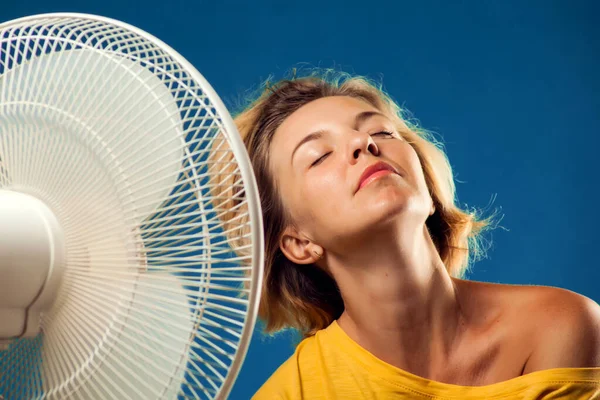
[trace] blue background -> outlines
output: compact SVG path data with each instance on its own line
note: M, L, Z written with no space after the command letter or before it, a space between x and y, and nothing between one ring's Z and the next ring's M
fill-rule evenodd
M503 216L501 227L487 236L493 242L487 258L474 266L470 279L495 282L560 286L600 301L600 271L596 253L598 248L597 155L600 144L600 23L600 2L576 0L550 1L401 1L214 1L152 0L141 3L109 0L90 2L59 0L1 1L0 21L45 12L72 11L98 14L118 19L142 28L171 45L200 70L230 107L271 74L280 79L290 68L305 65L332 67L382 80L386 90L417 117L423 127L437 132L443 139L458 181L457 187L460 203L499 211ZM257 329L241 372L230 397L234 399L247 399L294 350L292 331L270 338L261 335Z

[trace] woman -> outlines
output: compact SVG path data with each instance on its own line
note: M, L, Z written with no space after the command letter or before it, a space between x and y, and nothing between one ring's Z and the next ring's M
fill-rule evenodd
M292 326L305 335L295 352L256 393L254 399L354 399L421 398L425 399L526 398L600 398L600 307L588 298L559 288L492 284L461 279L472 255L477 255L477 237L490 222L460 209L454 203L454 184L447 158L430 136L403 120L400 109L385 93L365 80L339 74L336 79L314 76L283 81L270 88L235 119L247 147L261 195L265 232L266 260L260 312L268 333Z

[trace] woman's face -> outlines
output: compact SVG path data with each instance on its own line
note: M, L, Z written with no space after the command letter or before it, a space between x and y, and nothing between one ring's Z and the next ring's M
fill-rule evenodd
M417 224L423 224L430 213L432 204L418 157L411 145L403 139L392 120L380 113L376 108L361 100L345 96L331 96L312 101L291 114L276 131L270 148L271 168L285 207L298 229L313 241L327 249L342 243L346 246L373 233L378 229L389 229L389 224L404 224L413 228ZM379 167L393 170L369 174L369 168L380 162Z

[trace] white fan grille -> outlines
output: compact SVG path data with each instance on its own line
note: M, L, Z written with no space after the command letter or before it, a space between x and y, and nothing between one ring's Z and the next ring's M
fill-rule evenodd
M34 338L20 338L6 351L0 352L0 395L7 399L53 398L94 399L211 398L228 392L244 357L256 317L262 248L258 199L246 154L228 113L205 80L181 56L155 38L126 24L99 17L65 14L27 18L0 25L0 190L12 190L30 194L44 201L56 215L65 233L67 264L57 300L50 311L42 315L42 333ZM239 197L231 203L231 194Z

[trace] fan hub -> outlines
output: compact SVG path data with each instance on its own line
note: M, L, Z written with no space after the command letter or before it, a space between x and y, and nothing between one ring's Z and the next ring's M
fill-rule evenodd
M0 346L4 347L14 339L21 337L29 337L37 335L40 330L40 313L50 308L56 295L65 262L65 249L63 232L57 219L51 209L39 199L28 194L7 190L0 190L0 322Z

